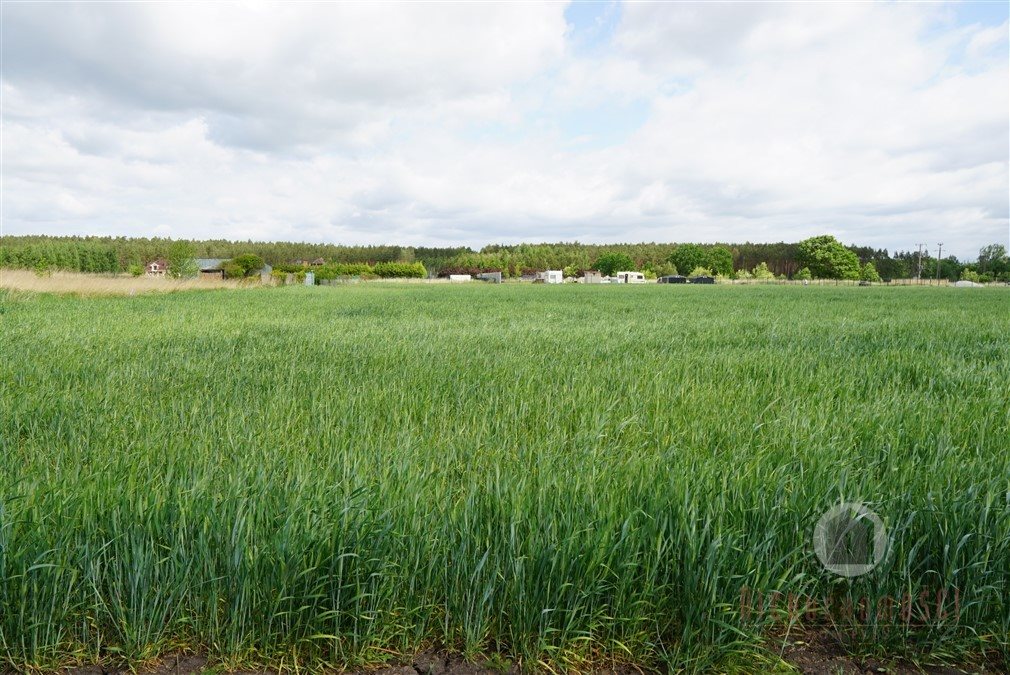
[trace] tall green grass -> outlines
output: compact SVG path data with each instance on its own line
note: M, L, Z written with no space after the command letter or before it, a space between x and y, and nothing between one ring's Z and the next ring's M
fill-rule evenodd
M234 664L266 663L313 668L365 665L434 645L469 656L497 652L525 666L579 669L614 662L697 671L727 664L798 621L779 612L742 610L741 590L870 600L957 588L960 610L942 619L799 619L823 629L830 620L855 650L938 660L988 659L1010 668L1010 294L995 290L762 287L361 286L84 299L41 295L6 295L0 319L0 667L48 669L69 662L137 662L174 649L194 649ZM822 512L843 500L863 501L886 520L894 543L885 564L850 582L824 572L812 552L811 533Z

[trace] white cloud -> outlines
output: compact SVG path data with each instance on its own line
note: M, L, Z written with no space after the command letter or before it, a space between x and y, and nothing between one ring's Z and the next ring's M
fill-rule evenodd
M629 4L616 12L603 6L588 49L558 4L106 4L58 5L35 3L4 6L4 232L93 233L435 244L530 240L789 240L829 230L849 242L899 248L936 238L962 257L1008 235L1009 80L1006 58L1007 26L958 25L945 6L905 4ZM609 38L601 23L620 17Z

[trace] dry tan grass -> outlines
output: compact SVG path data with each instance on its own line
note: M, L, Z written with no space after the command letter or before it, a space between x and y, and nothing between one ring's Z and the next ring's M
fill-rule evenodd
M163 277L157 277L59 272L41 276L32 271L0 269L0 288L22 291L73 294L93 296L98 295L132 295L146 293L156 293L198 289L231 288L245 288L260 286L258 276L252 283L245 281L209 279L203 278L180 280Z

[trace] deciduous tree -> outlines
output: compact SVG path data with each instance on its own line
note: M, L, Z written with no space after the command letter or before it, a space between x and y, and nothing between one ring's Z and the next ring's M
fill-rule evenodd
M879 282L881 279L876 269L875 265L871 262L867 262L860 270L860 280L868 282Z
M611 276L619 271L632 271L636 269L633 260L627 254L616 252L608 252L599 256L593 266L605 276Z
M235 257L229 262L233 265L241 269L241 274L236 276L247 276L258 271L264 267L264 260L258 255L251 253L247 253ZM232 276L228 271L227 265L225 271L228 276Z
M186 278L195 276L198 272L198 268L195 260L194 247L190 242L183 240L179 240L172 243L169 248L167 258L168 267L167 274L174 278Z
M667 259L679 270L693 270L699 267L710 267L708 254L704 249L697 245L693 244L680 244Z
M858 279L860 275L859 259L855 253L844 246L834 237L828 235L821 235L804 240L799 244L798 257L800 264L809 268L814 277L832 279Z
M733 256L731 251L727 248L723 246L715 246L708 252L709 266L714 273L722 276L729 277L733 274Z

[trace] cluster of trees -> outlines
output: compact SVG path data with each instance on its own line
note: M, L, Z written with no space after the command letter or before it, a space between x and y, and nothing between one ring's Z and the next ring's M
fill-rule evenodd
M698 276L700 272L728 277L732 276L734 272L734 259L732 251L727 247L720 245L708 247L703 247L693 244L684 244L676 248L669 258L669 263L682 273L686 273L691 276Z
M750 268L736 268L734 261L734 253L729 247L722 245L703 246L694 244L683 244L675 247L665 261L650 266L645 271L651 275L682 274L689 276L715 275L730 278L768 280L778 278L766 261L762 261ZM862 264L855 252L844 246L832 236L826 235L805 240L796 246L795 263L802 266L792 274L792 278L801 279L823 278L828 279L860 279L870 281L881 281L880 277L872 260ZM638 269L629 255L621 252L606 252L596 259L595 266L602 274L611 275L620 270L633 270Z
M650 277L679 273L690 276L706 272L726 277L821 278L853 279L912 278L919 274L920 266L918 251L901 251L891 254L885 249L843 245L827 234L796 243L691 244L653 243L597 245L568 242L546 244L488 245L477 251L467 247L344 246L331 244L210 240L184 241L155 238L65 237L27 236L0 238L0 266L42 270L57 269L90 272L142 272L144 264L158 258L176 259L175 270L184 276L192 272L184 262L199 257L228 259L227 275L249 275L253 259L238 260L248 255L279 270L294 260L323 258L330 265L351 265L342 271L332 271L333 276L358 275L388 276L393 268L382 265L419 263L423 270L437 274L501 271L505 277L517 277L535 270L560 269L572 277L594 268L608 274L626 269L641 271ZM925 253L921 261L922 278L977 278L983 281L1010 280L1010 259L1004 246L995 243L982 249L976 261L962 262L951 256L939 261ZM395 275L416 276L418 267L400 269ZM345 274L348 268L358 272Z
M733 274L733 253L726 247L720 245L705 247L694 244L683 244L673 248L667 257L659 261L650 261L641 266L627 253L619 251L609 251L596 258L593 267L604 275L611 276L620 271L644 271L648 277L654 277L681 274L688 276L712 275L716 274L728 277ZM565 268L567 274L570 268Z
M501 271L505 277L517 277L530 271L550 269L561 269L569 276L577 276L588 270L598 270L606 274L624 270L643 271L650 277L681 273L688 274L698 268L728 275L732 268L745 265L751 267L763 261L782 273L789 273L791 264L786 252L793 244L725 244L707 245L660 243L620 244L601 245L563 242L552 244L489 245L478 251L466 251L446 260L424 261L428 268L442 275L450 273L473 273L485 271Z
M977 282L989 282L995 280L1001 280L1010 281L1010 257L1005 246L998 244L992 244L982 248L976 262L962 267L960 275L961 279Z
M123 270L116 249L109 245L98 241L86 240L75 241L45 238L13 238L5 237L0 239L0 268L33 269L39 272L57 270L98 273L115 273Z

